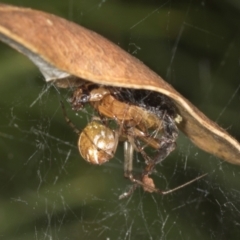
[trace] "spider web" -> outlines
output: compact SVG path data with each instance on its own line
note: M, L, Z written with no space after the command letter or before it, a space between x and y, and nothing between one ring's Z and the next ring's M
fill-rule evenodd
M186 187L166 196L144 193L140 187L128 199L118 200L119 195L126 191L131 184L123 175L123 149L121 143L113 160L99 167L91 165L82 160L77 149L77 136L65 122L60 105L60 100L65 101L68 116L79 129L83 128L95 113L88 109L77 113L72 111L66 100L71 94L71 90L62 90L46 84L39 72L28 59L1 43L0 56L0 104L1 108L0 119L0 239L129 239L240 239L240 188L239 183L240 167L229 164L198 149L182 133L177 140L178 147L157 169L153 176L156 186L163 190L174 188L204 173L209 173L206 177ZM31 3L24 1L4 1L8 3L40 9L65 17L96 31L116 43L141 60L158 73L208 116L239 140L240 136L240 113L239 109L240 93L239 42L240 35L238 23L240 8L238 1L180 1L150 1L70 0L66 2L52 0L39 3ZM143 165L139 156L135 155L134 172L140 175Z

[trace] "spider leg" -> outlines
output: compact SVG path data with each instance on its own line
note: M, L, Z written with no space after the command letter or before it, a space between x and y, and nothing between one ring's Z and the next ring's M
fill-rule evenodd
M149 192L161 192L160 190L156 189L153 182L151 183L152 179L148 176L151 175L154 170L156 165L163 161L176 147L176 141L178 134L178 129L174 121L169 115L165 114L163 116L163 123L162 121L163 129L163 136L160 138L159 143L158 152L156 157L147 161L147 165L144 170L142 174L142 182L146 183L150 182L151 184L150 188L145 188L143 189Z
M141 186L141 181L138 180L134 178L132 171L133 169L133 160L134 146L127 140L125 141L124 142L124 177L128 178L130 181L134 183L131 187L127 192L125 192L119 196L119 199L122 199L130 196L136 189L140 184Z
M81 131L77 129L77 128L68 117L66 111L65 107L62 101L60 101L61 106L63 113L63 117L64 115L65 120L69 126L73 128L74 132L78 134L79 136L81 132Z
M138 186L142 186L145 192L146 191L152 193L154 192L162 195L166 195L174 192L182 188L187 186L209 174L207 173L205 174L204 174L181 185L172 189L165 191L163 191L155 187L153 180L147 175L143 175L142 180L143 181L140 181L134 178L132 174L131 174L129 179L134 183L136 183L126 192L125 192L119 196L119 199L122 199L128 197L135 191Z
M142 180L137 179L134 177L132 172L133 168L133 156L134 150L136 147L133 143L133 139L129 139L125 141L124 142L124 177L128 178L132 183L134 183L131 187L127 192L125 192L119 196L119 199L122 199L128 197L135 191L138 186L142 186L145 191L152 192L156 192L159 190L155 190L155 186L153 180L147 176L143 177Z
M129 176L132 176L133 164L133 158L134 148L132 144L128 141L124 141L124 176L127 178L132 178Z
M143 185L144 190L151 193L154 192L155 192L162 195L166 195L176 191L184 187L189 185L198 180L209 174L208 173L201 175L181 185L169 190L165 191L163 191L157 188L156 189L152 179L147 176L144 176L142 185Z
M166 195L182 188L202 178L206 176L207 175L209 174L207 173L202 175L201 175L198 177L192 180L188 181L188 182L181 185L177 187L166 191L163 191L159 192L163 195Z

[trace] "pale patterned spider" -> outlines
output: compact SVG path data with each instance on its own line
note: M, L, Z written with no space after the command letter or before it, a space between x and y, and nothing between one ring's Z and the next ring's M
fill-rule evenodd
M62 105L65 118L67 122L79 136L78 145L80 153L85 160L93 164L101 165L113 158L118 145L119 137L124 143L124 176L132 181L134 184L130 190L122 194L119 198L121 199L128 196L135 190L137 186L142 186L145 191L150 192L156 192L165 195L183 187L205 176L205 174L193 180L175 188L167 191L162 191L156 188L152 178L149 177L152 173L156 165L162 161L175 149L178 132L177 124L181 121L181 117L177 114L176 109L172 102L165 96L161 94L154 94L149 91L101 87L95 84L87 83L75 91L70 101L73 109L78 110L82 109L86 103L91 104L94 109L98 112L100 118L95 118L81 131L77 129L67 116L63 104ZM133 156L134 150L140 152L145 160L146 166L141 175L140 179L135 178L132 173L133 169ZM156 150L156 155L153 159L148 156L144 150L145 146L149 146ZM107 126L108 119L117 122L118 129L114 130Z

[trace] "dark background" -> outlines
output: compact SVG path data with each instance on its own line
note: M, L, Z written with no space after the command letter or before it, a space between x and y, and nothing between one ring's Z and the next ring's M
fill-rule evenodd
M171 239L240 239L240 166L234 166L204 152L197 148L183 135L179 137L177 150L157 168L158 172L154 176L156 185L162 189L171 189L190 180L203 173L209 173L207 177L174 193L164 196L146 193L139 189L128 199L118 200L118 196L126 190L130 183L123 176L123 159L121 143L115 158L101 167L89 165L79 155L76 143L78 137L64 121L59 101L67 99L71 94L66 90L58 90L46 84L38 69L25 57L0 42L0 234L0 239ZM165 79L208 116L233 135L236 139L240 140L240 96L239 92L240 80L239 56L240 52L240 4L238 0L186 1L154 1L106 0L32 1L5 1L5 3L34 8L58 15L94 30L117 44L141 60ZM79 128L84 127L91 114L85 112L77 116L66 102L68 115ZM141 161L135 161L136 172L141 172Z

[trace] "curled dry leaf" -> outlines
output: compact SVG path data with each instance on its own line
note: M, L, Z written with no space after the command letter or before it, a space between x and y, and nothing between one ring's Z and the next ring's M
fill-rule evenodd
M59 17L43 12L25 8L21 8L8 5L0 4L0 39L4 42L26 55L37 65L47 81L55 81L59 87L65 87L76 86L81 82L80 79L84 79L98 84L129 88L150 90L164 94L171 98L174 102L183 120L179 125L180 130L186 134L196 146L222 159L234 164L240 164L240 144L222 128L209 119L170 85L140 61L123 50L119 47L98 34L81 26L75 24Z

